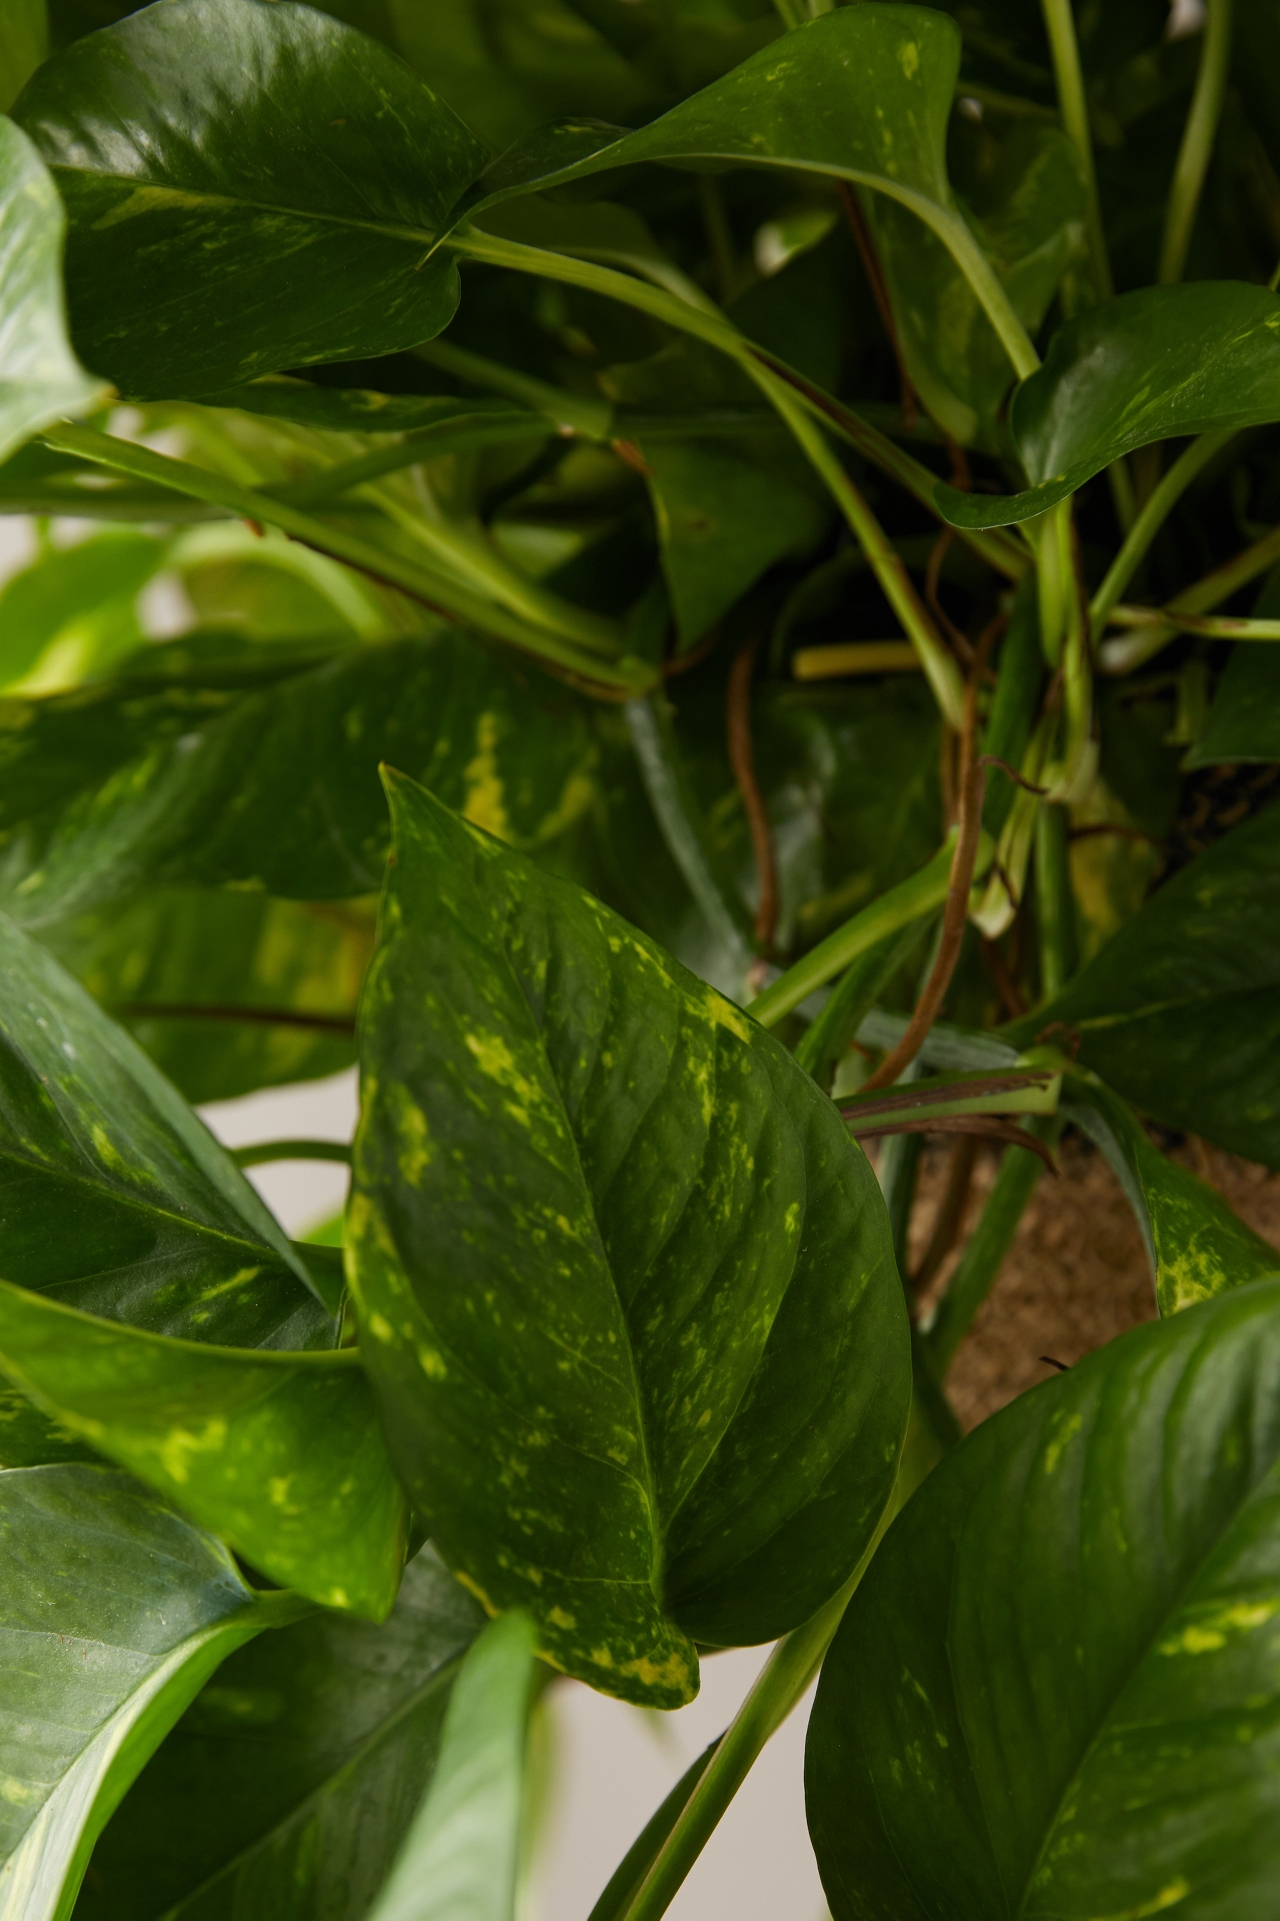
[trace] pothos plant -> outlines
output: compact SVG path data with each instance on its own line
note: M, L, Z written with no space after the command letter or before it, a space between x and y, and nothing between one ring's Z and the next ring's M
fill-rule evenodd
M821 7L798 0L351 0L326 12L285 0L4 0L0 56L0 507L36 519L37 553L0 596L0 1168L0 1914L8 1921L501 1921L516 1900L531 1704L553 1671L647 1708L681 1707L716 1649L778 1641L742 1712L655 1814L598 1900L593 1921L660 1916L770 1733L822 1668L806 1761L811 1836L834 1917L1272 1917L1280 1878L1280 1257L1163 1148L1185 1131L1280 1167L1280 577L1280 7L1209 0L1199 29L1172 35L1166 0ZM1150 1252L1159 1316L959 1438L946 1376L1064 1128L1090 1139L1124 1184ZM360 1059L355 1145L291 1140L226 1154L187 1104L329 1073ZM982 1136L1004 1157L948 1287L921 1313L906 1258L921 1137L950 1145L953 1223ZM291 1243L240 1169L307 1154L352 1160L344 1224Z

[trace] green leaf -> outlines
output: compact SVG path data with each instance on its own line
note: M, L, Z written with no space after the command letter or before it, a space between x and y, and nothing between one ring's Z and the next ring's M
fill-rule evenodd
M119 528L66 548L46 546L30 564L13 575L0 591L0 685L32 694L71 686L141 645L144 637L137 611L138 594L166 563L167 543L148 534ZM30 774L42 757L32 753Z
M1167 1316L1228 1290L1280 1273L1280 1251L1249 1229L1211 1187L1158 1151L1131 1110L1093 1075L1073 1070L1063 1079L1063 1111L1103 1152L1129 1198L1143 1235L1154 1276L1160 1313Z
M139 1770L223 1658L267 1627L281 1625L309 1610L292 1595L255 1596L222 1546L153 1499L125 1476L103 1468L65 1464L0 1472L0 1642L7 1656L0 1664L0 1912L1 1921L67 1921L97 1833Z
M374 939L372 904L286 902L250 890L153 890L41 928L38 938L128 1030L190 1103L226 1100L253 1090L332 1075L355 1059L355 1007Z
M448 257L425 258L449 208L486 159L484 150L454 113L378 43L293 0L265 8L254 0L165 0L69 47L38 71L17 105L17 116L53 172L68 212L67 283L73 338L131 398L199 395L285 367L392 352L428 338L446 325L458 303L457 270ZM223 293L210 303L211 275Z
M90 1316L0 1281L0 1370L51 1416L224 1539L266 1576L323 1604L381 1620L394 1600L404 1559L405 1504L384 1447L370 1389L355 1351L303 1354L229 1348L172 1339Z
M6 986L0 1006L0 1182L4 1197L6 1279L89 1313L163 1333L229 1344L300 1348L333 1345L337 1330L277 1223L242 1174L146 1056L46 952L0 915L0 974Z
M369 389L335 388L284 375L269 375L248 384L201 396L205 405L235 409L330 431L372 434L411 433L455 423L526 422L529 411L502 400L458 399L440 395L388 394Z
M9 0L0 16L0 112L6 112L30 75L48 55L48 24L46 0Z
M80 367L66 336L61 267L65 220L58 192L31 141L10 120L0 117L0 462L43 428L64 417L87 414L110 399L110 390Z
M397 843L362 1014L362 1097L347 1245L365 1348L395 1458L442 1554L492 1606L529 1605L547 1658L607 1691L659 1706L679 1705L697 1686L691 1637L728 1644L770 1639L808 1616L840 1584L866 1545L892 1484L910 1390L903 1310L879 1188L832 1107L771 1037L586 894L535 869L399 776L387 776Z
M1191 769L1220 763L1280 762L1280 649L1270 644L1235 644L1218 686L1204 731L1186 754L1185 766ZM1275 618L1280 608L1280 574L1273 572L1265 583L1252 610L1253 618Z
M442 1724L461 1656L484 1619L428 1546L409 1565L388 1621L378 1628L340 1616L319 1615L237 1652L202 1692L131 1790L99 1841L75 1921L210 1921L233 1910L240 1921L363 1921L436 1767Z
M428 640L406 640L362 648L254 692L247 673L229 669L222 692L199 670L149 690L135 682L101 685L52 702L0 709L0 818L11 830L2 893L9 913L35 927L153 885L249 885L283 897L317 899L368 894L379 886L388 843L387 817L376 769L383 758L401 759L476 822L529 850L547 849L581 817L594 800L594 749L585 700L528 668L506 666L468 635L445 631ZM101 774L117 758L115 771L74 791L87 772ZM51 805L55 780L63 805Z
M896 1521L851 1603L825 1663L809 1728L806 1774L811 1832L834 1921L988 1921L989 1916L1138 1918L1171 1911L1189 1921L1269 1915L1280 1865L1275 1805L1275 1681L1280 1631L1280 1282L1265 1282L1129 1333L986 1421L940 1464Z
M478 1921L512 1921L516 1903L518 1852L523 1817L527 1725L535 1674L535 1630L528 1614L515 1610L490 1623L465 1657L447 1709L439 1759L424 1801L386 1885L370 1913L369 1921Z
M14 1469L77 1461L101 1462L102 1457L72 1430L41 1411L19 1390L3 1381L0 1385L0 1469Z
M1237 827L1166 882L1077 975L1058 999L1005 1031L1015 1044L1028 1046L1047 1025L1058 1021L1081 1034L1079 1059L1140 1110L1173 1128L1188 1129L1250 1158L1280 1167L1280 1098L1273 1069L1280 1037L1280 816L1273 805Z
M865 194L866 209L893 304L899 342L908 373L930 414L960 443L998 450L1003 444L1002 406L1013 378L1008 356L971 286L947 248L907 208L874 194ZM1086 193L1073 146L1060 128L1037 121L1015 122L1009 138L997 144L985 128L975 136L978 149L965 173L956 166L952 147L952 176L984 250L991 259L1022 325L1033 334L1039 329L1064 273L1082 251Z
M1227 281L1147 288L1109 300L1078 315L1055 334L1042 368L1017 389L1010 412L1011 433L1031 487L1013 496L969 495L940 484L936 495L940 510L953 526L974 528L1005 525L1033 518L1072 493L1122 455L1154 441L1280 420L1280 298L1265 288Z

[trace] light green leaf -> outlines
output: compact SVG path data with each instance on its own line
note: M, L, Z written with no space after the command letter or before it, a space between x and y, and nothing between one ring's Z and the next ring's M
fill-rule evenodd
M1160 440L1280 420L1280 298L1265 288L1228 281L1147 288L1109 300L1077 316L1056 332L1043 366L1017 389L1009 415L1013 439L1031 485L1028 491L1010 496L963 494L939 484L938 507L955 527L989 527L1029 520L1065 498L1123 454Z
M204 1690L135 1784L99 1841L75 1921L213 1921L233 1909L238 1921L364 1921L436 1766L441 1730L461 1657L485 1618L428 1546L408 1565L393 1612L380 1627L324 1613L237 1652Z
M97 1833L140 1769L223 1658L267 1627L280 1626L310 1610L291 1594L254 1595L223 1547L160 1504L125 1476L103 1468L64 1464L0 1472L0 1647L0 1921L67 1921Z
M80 367L66 336L61 270L65 220L59 194L30 139L11 121L0 116L0 462L33 435L60 418L85 414L109 400L111 390Z
M1169 1315L1231 1289L1280 1273L1280 1252L1248 1228L1212 1188L1157 1150L1130 1109L1093 1075L1073 1069L1063 1081L1063 1112L1103 1151L1133 1207L1151 1262L1161 1314Z
M910 1391L903 1309L879 1187L830 1104L773 1039L588 895L531 867L400 776L387 776L397 843L362 1014L362 1098L347 1246L364 1345L395 1459L441 1553L494 1608L528 1604L549 1659L611 1693L665 1707L681 1703L697 1685L692 1637L724 1644L770 1639L806 1617L841 1583L864 1549L892 1485Z
M824 1664L809 1730L806 1772L810 1829L834 1921L989 1921L993 1915L1136 1921L1169 1912L1182 1921L1262 1921L1271 1914L1280 1866L1276 1710L1280 1628L1280 1280L1236 1291L1123 1336L982 1424L936 1468L893 1525L850 1605Z
M166 542L139 531L120 529L65 547L45 547L30 564L13 575L0 590L0 686L33 694L68 688L142 644L144 637L137 609L138 594L166 563Z
M515 1907L519 1842L523 1815L527 1724L534 1680L536 1634L530 1617L516 1610L489 1624L464 1660L447 1711L438 1762L423 1805L368 1921L512 1921Z
M394 1600L404 1560L405 1504L384 1448L369 1387L354 1349L321 1355L255 1351L173 1339L92 1317L0 1281L0 1369L44 1411L224 1539L268 1577L323 1604L381 1620Z
M452 203L484 163L485 151L456 115L380 44L293 0L165 0L71 46L39 70L15 111L53 173L69 214L67 281L73 338L131 398L197 395L290 366L393 352L429 337L446 325L458 302L458 280L452 261L425 257ZM211 275L223 291L210 302Z
M46 0L8 0L0 15L0 112L6 112L30 75L48 55L48 24Z

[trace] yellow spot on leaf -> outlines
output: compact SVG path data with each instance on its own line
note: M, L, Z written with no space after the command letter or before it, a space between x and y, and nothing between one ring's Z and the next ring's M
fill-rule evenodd
M466 786L462 812L468 821L501 839L510 839L510 828L505 806L504 784L498 769L497 750L499 739L499 723L496 715L486 712L478 718L476 736L477 752L464 771Z

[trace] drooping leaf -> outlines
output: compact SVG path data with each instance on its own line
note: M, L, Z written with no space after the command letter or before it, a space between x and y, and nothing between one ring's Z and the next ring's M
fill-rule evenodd
M1129 1198L1148 1250L1161 1314L1169 1315L1229 1290L1280 1273L1280 1252L1251 1230L1212 1188L1157 1150L1128 1106L1093 1076L1074 1069L1063 1080L1063 1111L1102 1150Z
M591 805L594 753L585 701L531 670L505 667L469 636L445 631L428 640L404 640L356 650L257 692L244 685L219 695L200 672L149 693L136 685L103 685L59 701L8 708L8 739L0 732L0 811L11 834L1 891L9 912L34 927L154 885L250 885L287 898L317 899L368 894L379 886L388 840L387 816L376 770L385 757L403 761L478 823L527 849L548 848ZM59 805L30 775L34 760L42 783L60 782Z
M1280 1036L1280 821L1274 804L1231 831L1162 886L1081 971L1054 1002L1006 1031L1021 1046L1055 1020L1080 1033L1080 1060L1141 1111L1174 1128L1185 1128L1269 1166L1280 1166L1280 1102L1273 1069Z
M381 1620L394 1600L404 1559L405 1504L383 1444L370 1389L355 1350L307 1354L225 1347L175 1339L97 1318L0 1281L0 1371L32 1398L39 1408L223 1538L272 1580L326 1605Z
M394 1609L380 1628L334 1615L320 1615L236 1653L199 1696L131 1790L98 1843L76 1913L78 1921L203 1921L234 1911L240 1921L364 1921L437 1762L442 1724L461 1656L483 1623L483 1615L428 1547L409 1563Z
M11 121L0 116L0 462L33 435L62 417L86 414L109 400L110 390L80 367L67 339L61 273L65 219L58 192L30 139Z
M438 1764L388 1881L370 1913L369 1921L511 1921L516 1905L518 1856L523 1821L527 1727L535 1674L536 1631L528 1614L515 1610L489 1624L464 1659L447 1708Z
M166 0L70 47L40 69L16 106L18 118L52 171L69 214L67 285L73 337L87 356L134 399L197 395L287 367L396 351L428 338L446 325L459 300L456 268L446 256L425 257L451 204L484 162L485 151L454 113L378 43L293 0L264 8L253 0ZM222 291L216 303L207 298L212 275Z
M892 300L899 342L906 368L927 409L959 443L995 449L1001 445L1000 411L1013 379L1008 356L969 283L946 247L905 206L868 192L864 204ZM1005 142L978 156L971 180L956 177L986 254L991 258L1021 323L1034 337L1066 271L1082 250L1086 195L1073 148L1060 128L1024 119Z
M992 1915L1141 1917L1171 1912L1190 1921L1244 1921L1270 1913L1279 1865L1276 1817L1276 1686L1280 1528L1280 1282L1264 1282L1131 1332L985 1422L942 1462L896 1521L850 1605L824 1666L810 1726L806 1769L810 1827L834 1921L987 1921Z
M814 1611L861 1554L891 1485L909 1397L902 1305L879 1188L829 1103L770 1037L589 896L536 870L401 777L388 777L397 843L362 1014L362 1108L347 1243L367 1364L376 1383L393 1454L442 1554L495 1607L529 1605L550 1659L611 1693L664 1706L688 1699L697 1682L691 1635L722 1644L769 1639Z
M67 1921L97 1833L134 1777L221 1661L267 1627L281 1626L310 1610L292 1594L254 1595L223 1546L162 1505L126 1476L105 1468L67 1464L0 1471L0 1647L0 1779L0 1916L5 1921Z
M1005 525L1033 518L1075 491L1121 455L1159 440L1280 420L1280 298L1267 289L1242 283L1208 281L1143 289L1100 304L1076 316L1055 334L1042 368L1017 389L1010 411L1011 432L1030 484L1028 491L1008 496L966 494L940 484L936 498L950 524L969 528Z
M352 1064L355 1057L355 1010L361 981L373 948L374 923L372 902L286 902L248 889L153 890L41 928L38 938L128 1030L190 1103L227 1100L259 1088L327 1077Z

